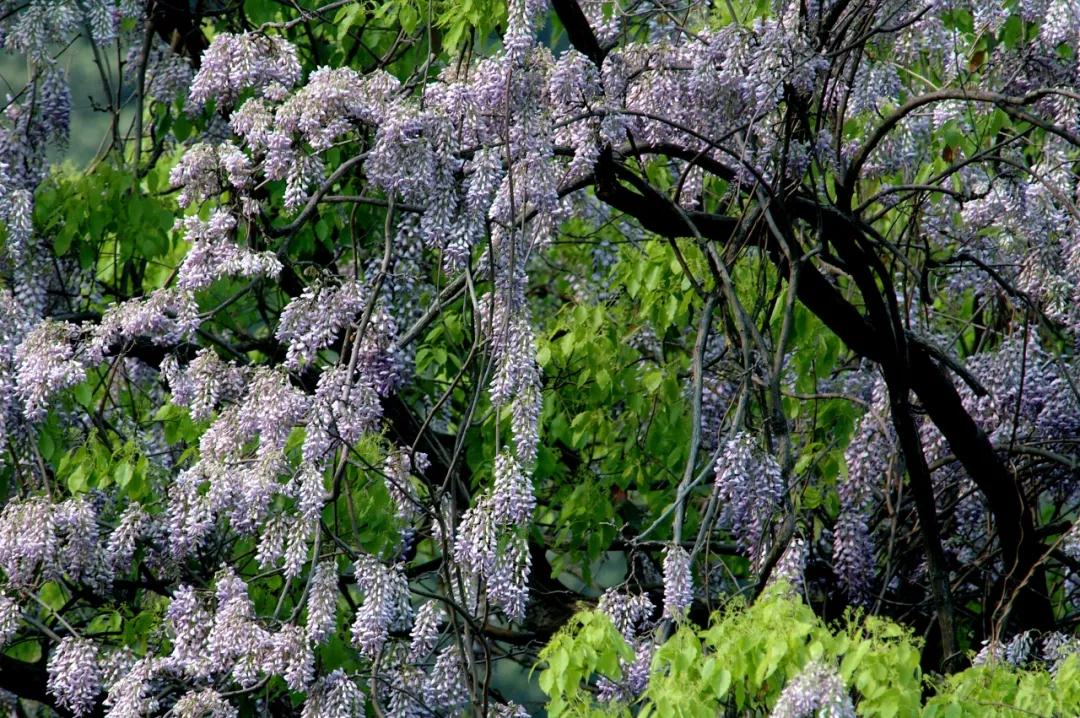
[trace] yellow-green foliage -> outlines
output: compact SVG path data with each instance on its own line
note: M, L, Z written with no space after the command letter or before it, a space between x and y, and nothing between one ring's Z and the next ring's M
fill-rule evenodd
M887 619L850 614L836 626L828 626L810 608L781 589L773 589L749 606L737 600L715 614L704 631L686 623L679 625L654 654L648 691L634 704L600 704L593 698L596 678L620 679L619 659L627 659L631 651L606 616L594 611L581 613L553 639L540 656L546 664L540 676L540 686L549 697L548 710L551 716L622 716L700 718L768 715L786 683L814 659L835 666L852 695L858 715L866 718L999 716L1010 718L1024 716L1066 717L1080 715L1080 656L1073 656L1059 665L1055 675L1046 669L1022 670L1000 664L971 668L941 680L926 683L920 669L921 642L910 631ZM932 696L924 703L924 688Z
M452 52L457 51L475 33L481 41L488 39L506 20L506 3L502 0L383 0L372 7L363 3L347 6L341 17L351 18L368 16L391 21L409 35L428 25L440 33L440 43L443 49Z
M977 666L946 678L938 688L938 694L929 700L923 713L926 718L1019 718L1023 716L1038 716L1071 717L1080 716L1080 655L1074 654L1063 661L1054 673L1047 670L1023 670L1000 664Z
M616 680L621 677L619 661L632 659L633 653L607 616L596 611L585 611L577 614L549 643L540 653L540 659L548 664L539 675L540 688L549 696L548 711L550 716L595 716L624 714L624 711L615 710L610 712L599 709L591 700L590 694L583 688L582 682L599 675Z

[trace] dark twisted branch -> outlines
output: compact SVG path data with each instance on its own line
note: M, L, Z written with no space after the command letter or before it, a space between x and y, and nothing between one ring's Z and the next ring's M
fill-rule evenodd
M1014 609L1032 626L1045 627L1053 623L1049 602L1041 588L1045 583L1040 563L1045 555L1035 530L1034 516L1017 481L991 446L988 438L964 407L958 391L936 358L937 352L910 334L905 339L906 352L895 358L887 356L894 350L896 338L884 342L879 326L865 317L806 257L800 260L797 298L856 354L879 364L892 362L921 401L923 408L945 437L953 451L985 497L994 517L1007 574L994 601L1001 608L1015 595ZM691 222L704 237L722 244L730 241L737 219L703 213L684 213L676 210L660 193L639 193L622 184L613 154L609 150L601 155L596 172L596 195L616 209L636 218L648 230L665 237L693 236ZM759 233L761 246L783 275L789 273L788 258L768 233ZM844 229L831 223L816 223L827 242ZM795 217L807 217L805 202L788 208ZM929 527L932 519L929 513L920 519ZM878 291L868 282L864 289ZM927 511L933 504L921 501Z

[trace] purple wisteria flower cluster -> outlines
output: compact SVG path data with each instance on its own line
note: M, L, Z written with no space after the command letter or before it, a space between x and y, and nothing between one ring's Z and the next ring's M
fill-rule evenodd
M728 440L715 466L715 483L724 506L721 520L731 527L740 545L749 555L753 564L758 564L771 541L769 530L774 515L779 507L784 487L781 468L774 458L759 451L752 436L742 433Z
M835 668L816 661L807 666L785 686L771 714L772 718L853 718L856 714L854 705Z
M893 470L896 441L895 431L889 418L887 390L883 381L878 379L873 386L870 408L859 421L856 436L845 455L847 466L847 478L838 486L841 511L833 533L833 561L839 578L853 600L866 601L873 586L875 558L868 514L872 509L875 491Z
M633 661L619 660L623 680L616 682L602 677L598 684L598 697L604 702L633 700L640 696L648 686L649 671L656 647L653 616L655 608L648 596L627 594L613 588L602 594L598 602L598 610L610 617L616 628L634 651ZM665 591L665 613L674 602L685 602L677 611L682 614L692 598L690 584L672 587L682 591L683 595L669 597ZM669 562L680 564L672 567L673 571L688 570L685 552ZM674 578L675 583L690 580L689 575Z

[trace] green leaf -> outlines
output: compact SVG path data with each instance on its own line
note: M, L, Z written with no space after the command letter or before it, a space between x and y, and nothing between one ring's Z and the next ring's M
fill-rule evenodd
M21 641L8 646L3 649L3 654L18 661L21 661L28 664L36 664L41 660L42 654L41 643L35 639L30 641Z
M74 232L69 225L65 225L61 230L54 235L53 242L53 247L55 252L58 256L62 256L66 255L71 247L74 237Z
M118 463L114 471L114 478L118 486L125 490L131 481L134 474L133 468L130 463L123 461L125 462Z
M664 379L664 375L662 371L658 370L653 370L648 372L647 372L643 378L643 385L651 392L655 392L661 385Z
M88 477L84 466L80 464L71 473L68 477L66 482L69 490L73 493L83 493L89 490L90 487Z
M82 382L75 387L73 392L77 402L84 407L90 407L93 401L93 391L88 382Z

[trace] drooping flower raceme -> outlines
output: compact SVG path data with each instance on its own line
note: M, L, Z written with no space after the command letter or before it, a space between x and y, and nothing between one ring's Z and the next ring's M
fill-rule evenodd
M531 518L536 502L531 482L523 473L515 458L507 453L503 453L496 457L494 472L495 477L492 495L492 518L497 524L504 525L523 524Z
M772 456L760 456L752 436L742 432L727 442L715 468L716 476L715 480L723 506L721 518L734 532L741 548L749 554L752 564L756 565L767 550L770 537L768 533L773 515L779 506L783 488L783 482L780 467Z
M462 516L454 544L454 556L456 563L469 573L487 581L487 597L512 619L521 620L524 616L528 592L527 586L532 563L527 541L521 531L523 524L531 515L535 502L531 484L510 455L502 454L496 460L494 485L491 493L485 495Z
M364 308L365 294L363 286L356 282L347 282L338 287L313 285L306 288L302 294L291 301L282 312L276 332L276 338L287 346L286 362L289 366L300 367L313 361L318 351L330 345L337 336Z
M223 33L217 35L202 57L201 66L191 86L189 101L195 109L199 109L213 99L221 112L246 89L254 89L262 95L272 99L281 99L300 78L301 70L295 48L289 43L277 38L249 33L239 35Z
M340 669L337 669L316 682L308 692L307 699L301 712L301 718L358 718L363 715L363 694L357 684Z
M201 690L189 692L177 700L172 710L181 718L234 718L238 713L236 708L231 705L216 691L211 688L205 688Z
M240 686L252 686L257 682L259 674L264 666L266 657L273 647L272 639L268 631L257 622L253 603L248 595L248 585L230 568L226 568L219 575L215 589L216 608L206 641L206 651L210 670L216 673L228 673Z
M85 366L76 356L75 341L79 335L78 328L72 324L46 320L36 326L26 337L15 351L15 360L18 365L16 390L23 402L25 415L28 421L36 421L44 416L50 397L58 391L75 385L85 377Z
M176 286L183 291L192 291L206 288L222 277L260 278L276 278L282 269L281 261L271 252L256 252L231 239L231 235L236 226L236 218L222 210L216 210L206 222L191 216L177 222L183 229L192 246L180 267Z
M858 434L853 440L845 456L848 468L848 476L838 487L841 509L833 535L833 561L838 577L854 600L864 600L868 593L874 565L873 548L866 515L872 499L874 488L889 471L890 446L895 446L895 432L885 410L887 400L884 382L879 380L874 386L872 407L860 420Z
M784 688L771 714L771 718L855 718L856 713L851 699L836 669L816 661L804 667Z
M364 601L357 613L352 628L353 642L365 656L374 657L379 653L386 641L391 626L397 623L407 623L411 618L411 608L408 602L408 584L400 567L386 567L373 556L364 555L358 559L355 566L358 585L364 593Z
M647 688L650 666L656 645L651 632L654 626L652 615L655 609L647 594L632 596L612 587L599 598L598 609L611 618L615 626L634 651L634 658L629 661L621 659L619 663L623 678L616 682L602 677L598 683L598 697L602 702L634 700Z
M160 346L170 346L176 344L196 331L201 322L193 293L172 288L158 289L144 297L131 299L108 308L99 323L90 329L90 339L87 345L87 360L95 364L139 338L145 338Z
M200 142L189 149L170 173L171 184L182 189L177 199L179 206L184 207L216 197L227 189L244 191L250 187L253 170L250 158L230 141L216 145Z
M437 644L440 633L440 627L446 618L446 612L442 605L434 600L430 600L421 605L416 614L411 634L411 642L409 650L409 661L419 662L428 656L433 650Z
M58 705L69 710L76 716L86 715L92 709L101 690L101 673L98 663L98 647L92 642L85 639L68 636L63 639L53 649L47 662L48 676L47 688L49 693L55 697Z
M246 386L247 372L236 364L222 361L212 349L201 349L186 367L181 368L175 356L170 354L162 363L161 371L169 385L173 403L190 408L192 419L199 421L209 418L211 412L224 403L234 401L241 396Z
M172 632L173 649L170 659L178 669L194 677L202 677L208 675L210 668L209 657L207 653L207 640L211 626L211 615L191 586L181 586L176 592L166 612L166 619Z
M21 618L21 612L17 603L11 598L0 592L0 647L5 646L15 634L18 628Z
M603 593L598 602L598 609L610 617L618 631L628 640L634 637L643 627L647 627L655 608L646 593L633 596L622 592L612 587Z
M307 622L306 627L309 639L317 644L329 639L336 627L336 610L338 590L336 565L332 562L322 561L314 565L307 601Z
M34 579L38 569L48 571L54 567L57 544L53 504L41 497L33 497L22 501L9 501L0 513L0 566L10 583L15 585L28 584Z
M281 675L291 690L304 691L315 678L315 661L311 643L303 627L293 624L286 624L272 636L267 653L269 657L264 660L263 668L269 673Z
M682 546L674 544L666 547L663 565L664 593L664 613L666 617L679 619L684 617L693 602L693 582L689 555Z
M465 667L463 658L458 648L452 645L444 649L439 653L423 690L423 695L428 706L443 714L453 714L468 702L468 694L465 688Z
M804 583L804 574L808 551L806 541L797 536L792 538L777 562L769 578L769 584L781 582L786 583L796 595L802 592Z

